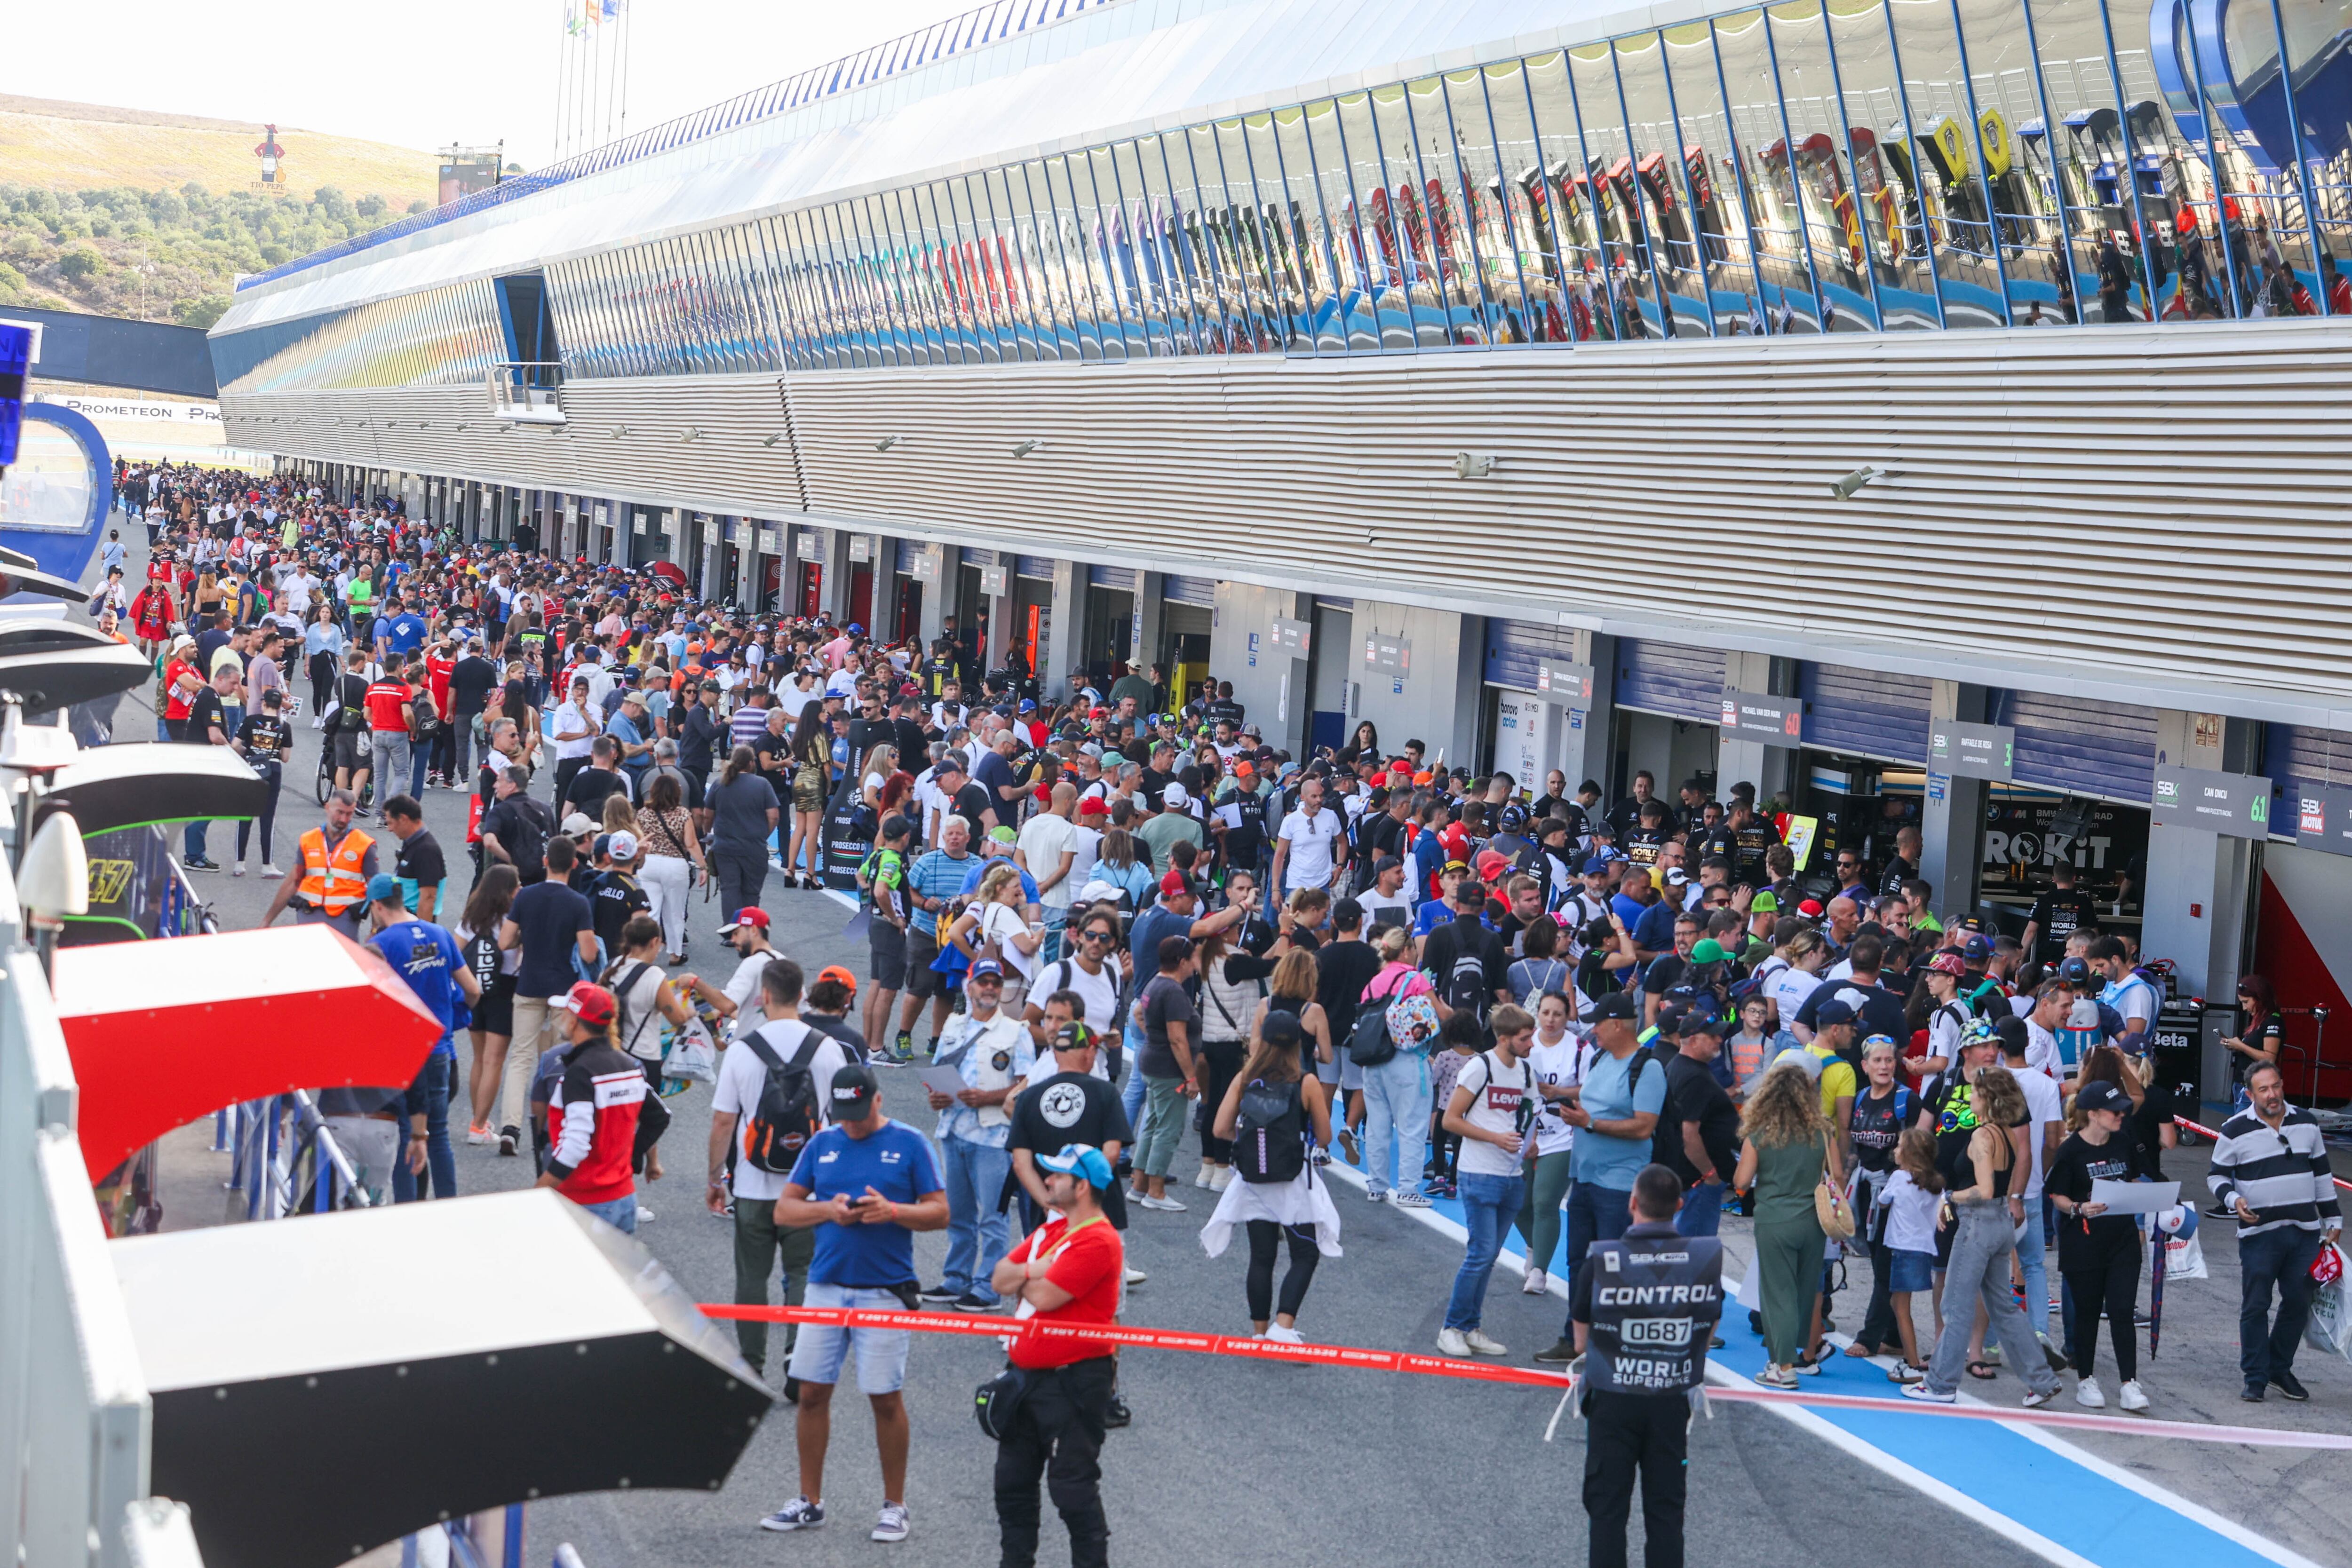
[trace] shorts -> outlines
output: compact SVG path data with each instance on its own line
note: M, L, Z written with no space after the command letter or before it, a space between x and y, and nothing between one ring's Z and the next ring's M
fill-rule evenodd
M487 1034L494 1034L511 1038L513 1030L513 996L511 990L501 988L497 992L485 992L480 1000L474 1008L470 1028Z
M334 737L333 764L337 768L349 771L372 767L372 753L362 732L345 729L337 731Z
M936 935L910 929L906 937L906 988L913 997L923 998L946 995L950 988L948 976L929 967L940 952Z
M836 1385L852 1349L856 1354L859 1391L872 1397L896 1393L903 1386L912 1336L910 1331L840 1327L827 1324L802 1323L790 1358L787 1375L803 1383ZM892 1290L845 1287L813 1281L806 1284L803 1305L813 1308L848 1308L903 1312L907 1303Z
M1898 1250L1890 1252L1891 1261L1888 1290L1895 1293L1910 1293L1932 1290L1934 1273L1939 1265L1932 1253Z
M879 989L894 992L904 988L907 975L908 936L906 929L875 917L869 925L870 978Z
M1345 1047L1334 1042L1333 1061L1326 1061L1318 1060L1313 1063L1317 1080L1327 1087L1340 1086L1342 1079L1343 1065L1348 1061Z
M1347 1045L1341 1044L1336 1047L1339 1059L1339 1085L1344 1092L1359 1092L1364 1088L1364 1071L1355 1061ZM1318 1070L1318 1080L1323 1077Z

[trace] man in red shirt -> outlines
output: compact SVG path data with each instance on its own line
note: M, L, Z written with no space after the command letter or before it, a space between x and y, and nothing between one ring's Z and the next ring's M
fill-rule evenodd
M174 743L183 740L191 701L206 688L206 680L195 663L196 639L184 633L174 640L171 657L166 661L163 678L165 702L164 716L166 737Z
M432 758L425 782L454 788L456 725L451 722L451 680L457 663L455 640L447 636L427 651L425 660L425 689L441 721L431 746Z
M1073 1568L1105 1568L1109 1531L1099 1492L1099 1455L1116 1370L1111 1343L1033 1331L1016 1334L1009 1353L1011 1364L1027 1374L1027 1388L1000 1444L994 1479L1003 1568L1034 1568L1041 1521L1040 1473L1069 1532ZM1019 1312L1037 1325L1114 1322L1124 1281L1123 1241L1102 1210L1102 1196L1115 1177L1110 1164L1098 1148L1069 1144L1057 1154L1035 1155L1055 1216L1010 1251L993 1270L991 1284L1001 1297L1021 1299Z
M376 781L378 806L392 795L409 789L412 759L410 737L414 719L414 688L403 673L388 664L366 691L365 705L369 721L373 776Z
M648 1146L667 1123L667 1109L652 1095L643 1063L621 1050L614 1039L616 1000L605 988L582 981L548 1005L562 1014L565 1053L548 1098L549 1157L536 1186L549 1186L624 1231L634 1233L638 1219L633 1162L639 1145L641 1116Z

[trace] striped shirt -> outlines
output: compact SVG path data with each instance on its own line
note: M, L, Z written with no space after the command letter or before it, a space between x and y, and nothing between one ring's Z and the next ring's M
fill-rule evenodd
M951 856L942 850L934 850L917 858L908 871L908 883L912 891L932 900L950 899L961 895L968 872L980 862L974 855ZM917 933L936 936L939 926L939 911L918 907L912 911L911 923Z
M736 711L730 719L730 746L754 746L766 732L769 709L747 704Z
M2240 1239L2287 1227L2311 1231L2340 1224L2341 1212L2319 1126L2309 1112L2289 1105L2281 1124L2275 1129L2250 1110L2230 1118L2224 1125L2211 1160L2210 1186L2224 1207L2240 1199L2258 1217L2254 1224L2241 1223Z

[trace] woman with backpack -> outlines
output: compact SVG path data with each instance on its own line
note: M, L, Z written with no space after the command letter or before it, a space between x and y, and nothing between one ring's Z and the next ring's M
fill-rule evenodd
M1202 1103L1206 1109L1202 1124L1201 1169L1194 1185L1219 1193L1232 1182L1232 1143L1214 1132L1214 1113L1246 1059L1251 1024L1267 993L1267 979L1275 971L1280 956L1263 956L1247 952L1234 944L1235 928L1227 927L1204 936L1199 945L1201 984L1200 1006L1202 1068Z
M1390 1200L1392 1156L1394 1179L1393 1200L1401 1207L1426 1208L1432 1201L1421 1188L1428 1145L1431 1099L1430 1055L1440 1030L1430 977L1409 961L1412 937L1403 925L1378 929L1371 939L1381 966L1367 986L1359 1004L1359 1022L1376 1016L1393 1050L1388 1060L1363 1067L1365 1118L1363 1149L1368 1199L1376 1203Z
M1257 1334L1282 1343L1303 1343L1295 1321L1321 1256L1339 1257L1339 1218L1325 1182L1317 1176L1312 1153L1328 1147L1332 1132L1327 1091L1304 1067L1307 1033L1297 1014L1278 1010L1265 1013L1255 1027L1251 1053L1219 1103L1213 1124L1215 1135L1230 1143L1234 1173L1201 1236L1204 1250L1212 1259L1223 1255L1236 1224L1245 1228L1251 1251L1245 1286L1248 1311ZM1288 1262L1276 1301L1273 1276L1277 1249L1286 1243Z
M1327 1014L1315 999L1319 976L1313 953L1302 948L1293 948L1281 955L1269 978L1267 997L1260 1003L1255 1024L1260 1025L1275 1012L1286 1012L1298 1019L1301 1034L1301 1070L1315 1077L1316 1064L1332 1062L1335 1057Z
M1513 961L1507 971L1507 987L1521 1007L1536 1012L1538 1000L1549 993L1567 994L1571 981L1570 967L1557 954L1561 932L1554 920L1545 915L1526 925L1521 935L1522 956Z
M486 1123L499 1087L511 1035L514 987L521 958L520 947L500 950L498 934L520 888L520 873L511 864L495 863L486 868L468 898L455 933L461 954L481 988L480 999L473 1005L470 1033L474 1054L467 1097L472 1111L467 1140L471 1145L491 1143L496 1130Z

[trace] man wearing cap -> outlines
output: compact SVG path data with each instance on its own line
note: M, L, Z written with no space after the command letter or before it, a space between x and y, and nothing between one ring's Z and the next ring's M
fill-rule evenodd
M1573 1294L1593 1242L1619 1238L1632 1221L1630 1208L1635 1176L1647 1163L1664 1103L1667 1074L1642 1046L1638 1001L1630 994L1617 991L1598 999L1588 1016L1598 1053L1557 1113L1577 1130L1568 1213L1568 1254ZM1559 1342L1535 1358L1548 1364L1566 1364L1577 1354L1572 1323L1564 1323Z
M927 997L932 1000L932 1038L935 1043L946 1025L950 1000L940 973L930 967L939 953L940 920L952 900L962 895L971 873L982 869L970 852L971 826L964 817L951 813L941 820L939 847L917 857L908 873L907 896L910 910L907 956L907 997L900 1009L893 1054L902 1059L912 1053L912 1029Z
M670 1120L639 1062L621 1050L611 1036L617 1011L615 998L602 987L582 981L547 1004L561 1020L561 1040L568 1050L548 1103L549 1159L534 1186L552 1188L625 1232L634 1233L638 1223L634 1164L640 1148L650 1148Z
M1001 1437L994 1478L1003 1568L1034 1568L1041 1525L1040 1472L1070 1535L1073 1568L1106 1568L1109 1531L1100 1496L1098 1459L1117 1376L1113 1346L1099 1340L1016 1334L1008 1351L1010 1364L1027 1373L1025 1392ZM991 1281L998 1293L1024 1301L1037 1324L1112 1323L1120 1303L1124 1265L1123 1238L1105 1209L1115 1183L1111 1163L1101 1149L1074 1142L1034 1158L1050 1218L997 1264Z
M1710 1066L1720 1051L1727 1026L1710 994L1702 993L1691 1002L1679 1001L1661 1013L1658 1022L1660 1040L1678 1041L1678 1051L1665 1060L1666 1091L1654 1143L1654 1157L1675 1172L1685 1186L1685 1203L1675 1218L1676 1232L1685 1236L1717 1236L1723 1197L1738 1158L1739 1113Z
M567 803L573 777L588 765L599 727L590 698L591 684L587 676L575 676L569 685L569 699L557 707L552 724L557 759L554 774L554 801L559 808Z
M860 1063L815 1073L829 1124L807 1142L772 1207L776 1223L814 1232L805 1302L810 1306L886 1311L911 1310L916 1279L911 1243L913 1231L940 1229L948 1221L948 1203L929 1143L917 1130L886 1117L873 1071ZM901 1392L912 1334L904 1330L810 1324L802 1328L791 1353L790 1377L796 1382L800 1495L761 1521L762 1529L786 1532L824 1524L823 1484L834 1390L854 1353L859 1386L872 1404L885 1500L870 1539L900 1542L909 1534L905 1480L910 1430ZM792 991L797 1001L799 974L793 966Z
M528 1094L541 1052L550 1043L555 1020L552 1000L566 994L577 977L575 965L593 966L598 951L589 901L571 887L569 879L577 852L571 838L551 838L545 850L546 879L522 887L499 928L499 947L520 952L513 1004L514 1030L506 1054L500 1085L499 1152L503 1156L515 1155L528 1123ZM486 1120L489 1084L477 1084L476 1123Z
M1003 968L995 958L982 957L972 962L965 979L966 1011L951 1019L934 1052L934 1064L955 1067L966 1086L952 1096L929 1089L929 1103L940 1115L935 1133L944 1152L950 1207L949 1249L941 1282L922 1291L922 1299L968 1312L992 1311L1000 1303L988 1281L1007 1244L1006 1219L998 1204L1013 1163L1008 1148L1011 1120L1003 1106L1014 1085L1026 1077L1035 1063L1035 1050L1028 1030L1001 1009Z
M604 737L615 742L618 766L627 780L633 797L641 797L646 773L652 767L653 727L645 693L633 684L621 693L616 709L605 721Z
M400 877L378 873L367 883L369 913L376 931L369 942L442 1025L440 1036L407 1093L408 1143L404 1157L394 1166L393 1184L394 1202L412 1201L421 1196L416 1177L430 1166L432 1191L439 1197L456 1197L456 1166L448 1134L447 1112L454 1071L453 1029L458 998L470 1006L479 1001L481 989L448 929L409 914Z
M625 830L595 837L593 860L597 874L587 890L595 933L608 960L622 954L621 932L632 916L651 909L650 899L635 874L642 848L636 835Z

